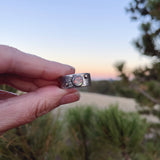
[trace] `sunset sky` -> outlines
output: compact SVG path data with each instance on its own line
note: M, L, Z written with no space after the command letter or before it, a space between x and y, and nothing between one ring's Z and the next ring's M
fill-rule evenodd
M129 15L125 13L125 8L130 1L128 0L113 0L115 1L107 0L5 0L0 2L0 43L3 44L15 47L25 52L37 55L46 58L46 59L56 61L74 66L77 73L82 72L87 72L91 73L93 79L106 79L115 78L117 74L114 68L114 64L119 61L126 61L129 69L131 69L138 65L144 65L150 61L147 58L140 55L137 50L133 46L132 41L139 36L138 23L131 21Z

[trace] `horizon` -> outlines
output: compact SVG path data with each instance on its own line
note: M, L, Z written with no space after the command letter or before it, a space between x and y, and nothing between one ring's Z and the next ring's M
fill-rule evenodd
M1 30L1 35L0 40L1 44L8 45L29 53L51 60L56 61L74 66L76 70L76 73L90 72L93 79L113 79L117 77L117 73L114 67L114 64L120 61L126 61L129 70L131 70L137 66L143 66L149 64L150 60L146 57L140 55L133 45L133 40L137 38L139 34L138 23L130 20L129 14L126 14L125 9L128 5L130 1L116 1L102 0L98 1L92 0L87 1L83 0L78 2L76 1L70 0L66 2L65 0L57 1L46 0L45 3L43 0L27 1L17 1L19 0L11 1L7 0L2 2L0 7L1 11L0 20Z

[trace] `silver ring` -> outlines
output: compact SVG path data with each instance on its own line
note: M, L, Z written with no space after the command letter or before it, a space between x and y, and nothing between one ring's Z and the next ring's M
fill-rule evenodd
M91 84L91 78L89 73L81 73L77 74L72 74L64 76L59 79L60 83L60 87L63 88L76 88L90 86Z

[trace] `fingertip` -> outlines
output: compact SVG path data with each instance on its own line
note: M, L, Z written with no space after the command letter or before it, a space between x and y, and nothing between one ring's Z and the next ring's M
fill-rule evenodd
M68 90L62 89L56 86L47 86L32 92L23 95L10 98L7 101L3 101L3 103L1 103L2 108L1 106L0 126L0 135L3 131L7 131L7 130L30 122L42 115L47 113L60 105L74 102L78 100L79 100L80 96L76 89L72 89Z
M66 68L67 68L66 71L65 75L70 74L74 74L75 72L75 68L72 66L65 64Z
M75 68L69 65L60 63L58 62L51 61L50 66L48 65L44 70L42 75L41 73L41 78L43 78L49 80L57 79L61 77L67 75L76 73L75 72ZM47 71L46 70L45 72L46 68L48 68Z
M80 99L80 95L79 92L73 92L75 93L71 93L67 95L65 95L62 99L61 98L60 105L65 104L72 103L78 101Z

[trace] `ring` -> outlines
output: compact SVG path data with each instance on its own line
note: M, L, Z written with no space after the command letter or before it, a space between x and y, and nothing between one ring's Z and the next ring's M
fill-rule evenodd
M91 81L90 74L88 73L81 73L77 74L72 74L64 76L59 79L60 85L60 87L66 89L64 88L70 89L68 88L73 88L86 87L91 85Z

